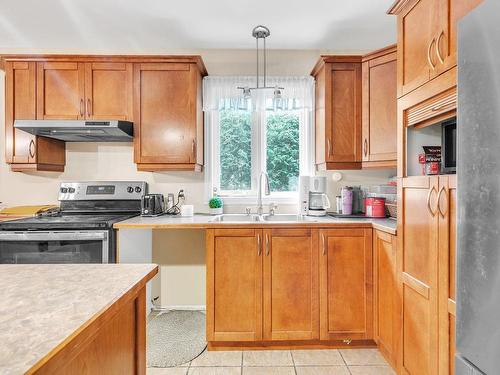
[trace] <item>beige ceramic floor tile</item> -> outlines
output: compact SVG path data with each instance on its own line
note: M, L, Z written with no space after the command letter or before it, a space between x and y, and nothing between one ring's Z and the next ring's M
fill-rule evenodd
M295 375L295 372L293 367L244 367L243 370L242 374L245 375Z
M325 366L321 367L311 366L305 367L296 367L296 371L297 375L348 375L350 374L346 366Z
M349 369L350 370L352 375L394 375L396 374L392 369L390 366L350 366Z
M186 375L188 370L185 366L184 368L177 367L175 368L147 368L146 374L149 375Z
M330 350L293 350L292 353L293 359L296 366L324 366L345 365L339 351L335 349Z
M229 367L236 366L240 367L242 362L242 355L241 351L205 351L198 357L194 359L191 363L191 367Z
M241 367L191 367L189 370L188 374L191 375L241 375Z
M243 366L293 366L293 363L290 351L286 350L271 350L267 351L243 351Z
M360 366L369 365L388 365L385 360L377 349L341 349L340 352L345 361L348 366L353 365L362 365Z

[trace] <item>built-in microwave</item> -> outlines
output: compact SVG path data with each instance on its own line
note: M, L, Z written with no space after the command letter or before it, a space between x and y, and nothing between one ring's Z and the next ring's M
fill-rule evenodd
M442 122L442 137L441 160L441 174L449 174L456 173L457 142L456 116L452 119Z

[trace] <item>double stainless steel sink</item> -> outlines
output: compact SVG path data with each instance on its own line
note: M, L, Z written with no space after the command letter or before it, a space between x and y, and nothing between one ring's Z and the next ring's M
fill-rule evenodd
M314 219L306 216L292 214L273 214L275 215L265 214L261 215L255 214L223 214L214 217L210 222L218 222L247 223L265 223L265 222L282 223L312 222L318 221Z

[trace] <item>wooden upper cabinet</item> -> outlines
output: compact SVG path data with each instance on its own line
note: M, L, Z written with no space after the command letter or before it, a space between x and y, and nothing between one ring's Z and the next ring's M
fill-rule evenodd
M322 56L310 74L316 78L316 109L315 113L316 119L316 164L318 169L361 169L361 93L362 89L361 80L361 56Z
M428 82L439 75L456 66L456 55L457 21L479 4L482 0L397 0L387 13L398 15L398 97L403 96Z
M430 80L437 63L435 53L436 40L435 36L437 28L436 24L439 18L439 0L402 0L393 6L389 12L398 16L397 24L398 32L398 97L402 96L424 84Z
M84 62L38 62L37 83L37 119L77 120L85 118L85 77Z
M376 51L363 57L362 72L363 101L362 116L362 137L363 141L362 152L363 167L396 167L397 156L397 63L396 46L391 46L382 50Z
M6 79L5 111L6 115L5 130L5 140L6 160L10 165L12 171L63 171L65 162L65 147L64 142L32 135L26 132L14 128L14 120L36 120L36 62L17 61L13 62L7 61L5 65Z
M332 229L320 231L320 319L320 339L325 340L346 340L373 339L372 276L372 229Z
M457 31L458 21L483 1L481 0L440 0L439 26L436 39L436 51L439 63L436 69L439 74L448 70L457 65Z
M133 121L133 114L132 97L133 91L132 87L133 63L101 63L93 62L85 64L85 118L93 120L124 120Z
M201 104L201 85L202 73L196 63L139 63L134 65L134 89L135 159L139 170L151 171L160 170L201 170L203 162L203 118Z
M313 229L282 229L274 228L264 230L264 287L263 304L264 340L310 340L319 339L319 307L318 252L318 231Z
M401 179L398 188L398 198L400 202L398 209L398 261L398 273L401 279L400 290L402 309L401 351L399 349L399 373L424 375L437 374L438 370L438 341L439 337L438 308L438 204L439 188L438 177L419 176Z
M380 351L393 368L396 368L399 337L400 317L400 310L398 300L398 280L396 264L397 254L397 237L374 229L373 234L374 270L374 338L378 345Z
M207 341L257 341L262 340L262 284L263 268L262 245L262 231L253 229L208 229L206 235L207 257Z

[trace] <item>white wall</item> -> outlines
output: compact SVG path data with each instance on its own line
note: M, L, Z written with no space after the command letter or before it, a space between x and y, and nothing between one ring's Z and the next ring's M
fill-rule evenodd
M164 194L184 189L189 204L195 204L195 211L206 211L206 206L203 200L204 188L204 173L184 172L167 172L161 173L137 172L133 159L133 144L85 143L67 143L66 148L66 167L64 173L33 172L29 173L13 173L5 163L4 136L4 73L0 72L0 201L9 206L14 205L56 203L58 187L61 181L76 180L144 180L150 184L150 191ZM162 296L162 305L204 305L204 242L202 233L154 233L155 242L153 253L154 260L161 264L161 281L156 281L152 292ZM237 75L254 74L255 66L255 50L204 50L202 51L166 51L162 53L192 53L201 54L210 74L217 75ZM269 52L269 75L308 75L321 53L328 53L328 51L311 50L275 50ZM343 171L343 179L340 184L371 184L382 183L395 171ZM339 184L334 184L330 178L329 194L332 201L339 189ZM28 51L1 51L2 53L26 52ZM29 51L31 53L48 51ZM288 211L296 208L289 206ZM158 288L161 283L161 292ZM110 53L123 51L110 51Z

